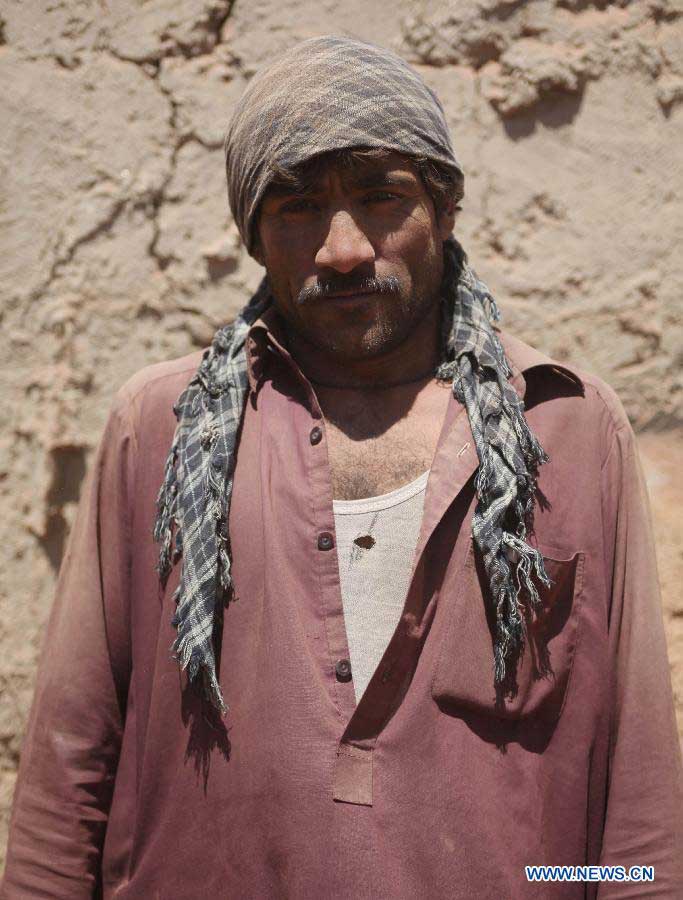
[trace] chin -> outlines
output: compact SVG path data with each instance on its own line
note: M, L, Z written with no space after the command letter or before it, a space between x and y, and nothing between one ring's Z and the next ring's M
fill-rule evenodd
M351 339L344 341L315 340L314 342L319 350L327 352L336 359L344 361L355 362L380 356L392 350L408 336L400 333L385 334L370 333L360 336L356 339Z

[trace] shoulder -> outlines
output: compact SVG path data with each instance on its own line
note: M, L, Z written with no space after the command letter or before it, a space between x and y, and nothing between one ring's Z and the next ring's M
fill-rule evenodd
M136 372L126 380L117 392L117 398L123 403L134 403L141 395L150 396L164 395L172 392L178 388L182 391L198 368L202 359L203 350L199 350L172 360L149 365Z
M628 439L632 438L633 430L622 402L614 388L599 376L575 365L558 361L506 331L500 330L498 335L507 357L513 369L523 374L526 386L525 408L565 398L571 401L564 405L575 426L599 431L603 445L608 452L618 434Z
M121 385L114 395L111 411L113 416L129 423L135 431L155 429L165 424L172 429L175 425L175 417L173 411L173 405L190 381L200 365L204 350L199 350L178 358L146 366L133 374Z

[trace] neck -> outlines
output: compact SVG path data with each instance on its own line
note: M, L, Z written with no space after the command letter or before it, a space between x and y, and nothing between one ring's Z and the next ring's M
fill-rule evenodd
M289 350L304 374L313 384L329 389L372 390L417 384L431 379L440 360L440 340L441 318L440 303L432 306L427 314L402 343L377 356L358 359L340 359L328 351L322 350L309 342L299 333L285 325Z

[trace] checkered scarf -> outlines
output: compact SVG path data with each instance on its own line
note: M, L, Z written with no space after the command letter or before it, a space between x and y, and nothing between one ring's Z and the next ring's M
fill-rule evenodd
M413 156L427 156L463 176L453 153L440 102L414 71L396 55L372 45L344 38L326 37L302 42L253 79L239 104L226 137L226 163L231 210L247 248L253 250L253 221L275 164L296 165L321 152L353 146L380 146ZM509 381L511 370L492 324L500 317L494 298L469 266L461 246L451 237L444 245L444 281L442 293L442 358L434 376L451 382L455 397L466 407L479 461L472 535L483 559L495 614L494 681L501 687L524 643L525 615L540 602L532 574L549 586L541 554L528 544L538 465L549 460L525 421L524 405ZM207 697L224 714L227 710L216 675L216 644L224 606L233 591L228 524L239 429L248 391L245 341L252 323L274 302L265 277L255 294L232 323L217 331L195 375L174 405L177 424L158 497L154 539L161 544L158 569L164 589L173 564L182 559L172 624L178 630L172 649L191 680L201 682Z

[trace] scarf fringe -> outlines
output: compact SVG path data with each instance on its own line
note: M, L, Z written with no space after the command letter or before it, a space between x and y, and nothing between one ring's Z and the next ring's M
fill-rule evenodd
M208 665L206 660L202 659L198 651L192 646L190 632L183 633L179 630L178 635L172 645L174 656L179 662L181 671L187 670L188 680L195 683L200 679L204 697L224 715L229 711L229 707L225 701L216 676L215 661L212 654L211 661L214 665ZM179 628L183 625L174 617L172 624Z

